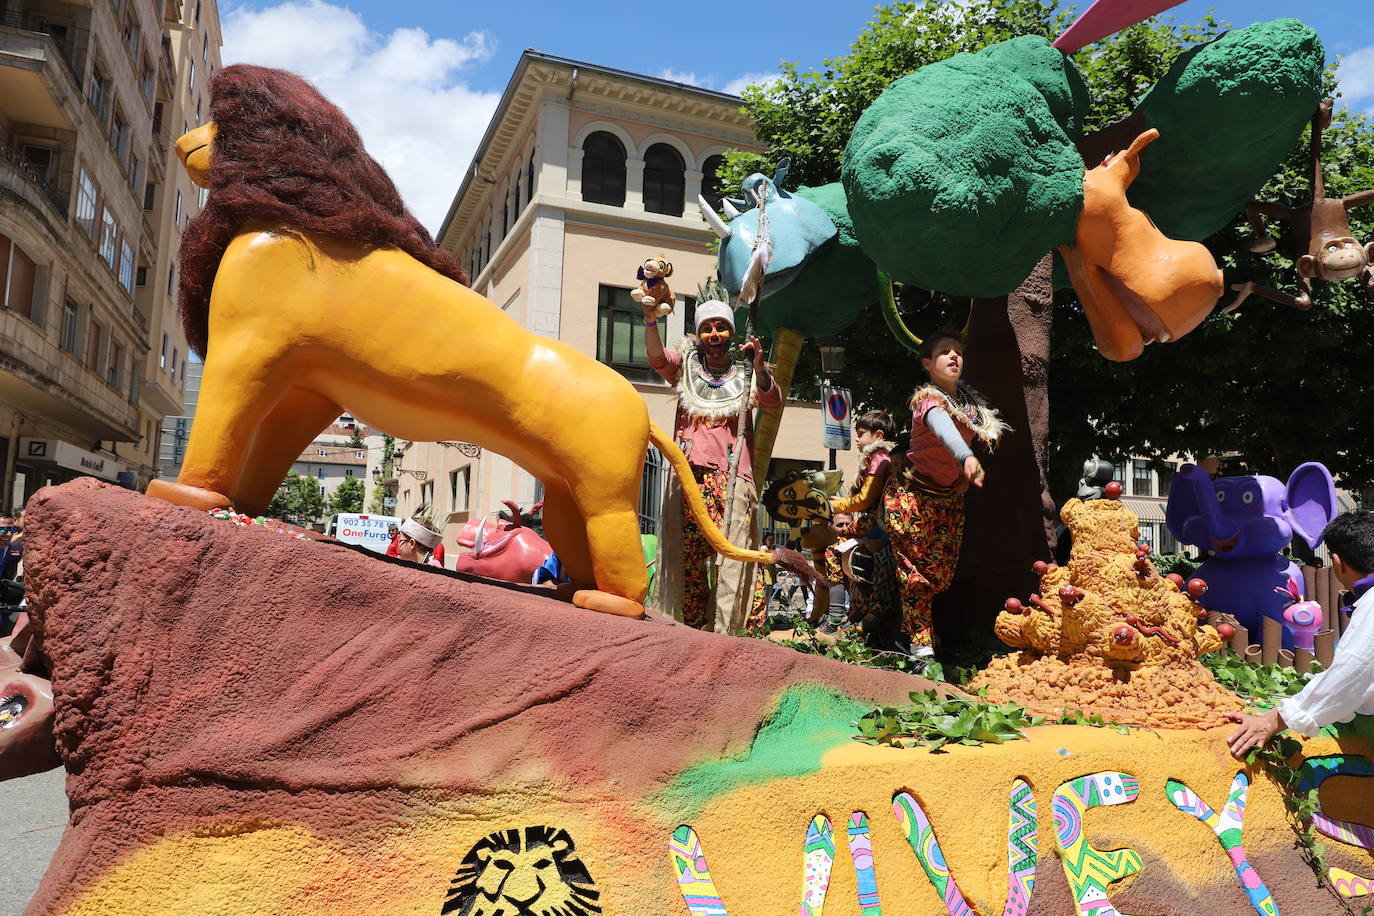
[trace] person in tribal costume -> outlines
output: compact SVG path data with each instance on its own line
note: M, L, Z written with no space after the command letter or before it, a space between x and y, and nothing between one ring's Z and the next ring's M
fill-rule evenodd
M910 448L900 470L894 471L883 493L883 526L890 541L902 603L902 631L910 640L913 657L928 657L933 654L932 603L935 596L950 586L961 547L964 524L964 494L970 486L982 487L986 473L971 447L975 439L991 450L1009 428L978 393L960 380L965 366L962 341L958 332L940 332L923 342L921 364L931 381L914 392L909 402L913 412Z
M867 557L863 576L853 581L850 590L850 617L858 622L867 643L875 647L887 647L893 640L902 617L894 560L889 540L883 534L883 496L893 469L892 452L896 450L894 422L886 411L874 409L856 418L854 426L856 442L860 450L860 472L846 497L831 497L832 512L837 513L853 513L856 517L850 533L862 539L860 548Z
M733 311L723 301L705 301L696 307L694 335L685 336L673 350L665 350L659 331L659 317L654 309L644 308L645 340L650 366L678 391L674 437L686 456L712 519L734 537L728 527L727 494L732 457L737 456L736 502L754 496L752 406L774 411L781 406L780 392L764 362L762 348L756 337L740 346L740 353L754 363L753 392L746 392L746 369L732 358L729 348L735 333ZM688 626L733 633L745 624L744 615L729 611L718 620L709 572L716 555L689 514L678 512L680 520L681 617ZM750 569L744 582L752 582L749 622L756 627L763 618L763 579ZM665 578L664 599L672 603L671 588L666 585L674 556L665 543L661 571ZM757 523L750 518L747 536L752 545L758 541ZM675 534L665 506L663 532L666 539ZM664 608L677 615L675 607Z

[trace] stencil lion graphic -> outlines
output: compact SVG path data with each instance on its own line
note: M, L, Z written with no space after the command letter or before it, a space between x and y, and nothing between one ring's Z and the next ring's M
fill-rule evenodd
M575 853L573 841L566 830L540 825L494 832L480 840L464 858L450 886L441 913L462 916L594 916L603 912L589 872Z

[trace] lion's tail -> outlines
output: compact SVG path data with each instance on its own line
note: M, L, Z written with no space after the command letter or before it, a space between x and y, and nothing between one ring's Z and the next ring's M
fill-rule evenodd
M731 560L782 566L810 579L819 580L819 576L811 565L796 551L781 549L773 551L747 549L731 543L711 518L691 470L690 464L673 438L658 425L650 422L650 440L668 460L682 485L684 503L714 551Z

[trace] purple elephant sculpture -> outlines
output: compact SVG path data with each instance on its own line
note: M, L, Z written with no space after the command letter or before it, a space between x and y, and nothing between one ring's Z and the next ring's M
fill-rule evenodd
M1208 609L1232 614L1258 639L1262 616L1283 622L1283 612L1293 601L1284 594L1289 580L1303 581L1299 566L1280 553L1297 534L1314 548L1321 542L1323 530L1339 510L1333 480L1328 470L1320 463L1310 462L1297 467L1286 484L1270 476L1225 477L1213 481L1197 466L1186 463L1171 483L1166 514L1167 526L1179 542L1210 550L1214 554L1196 572L1209 585L1199 602ZM1285 626L1284 646L1293 648L1293 633Z

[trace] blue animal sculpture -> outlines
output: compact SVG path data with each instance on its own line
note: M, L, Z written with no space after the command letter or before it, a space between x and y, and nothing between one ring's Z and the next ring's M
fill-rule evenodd
M1269 476L1226 477L1213 481L1197 466L1186 463L1171 483L1166 514L1167 526L1179 542L1209 550L1214 554L1196 572L1209 586L1199 600L1205 608L1234 615L1252 634L1258 635L1263 616L1283 622L1283 612L1292 601L1284 595L1289 580L1303 581L1299 567L1281 552L1297 534L1313 549L1321 542L1322 532L1338 510L1334 482L1327 468L1313 461L1297 467L1286 484ZM1292 648L1292 633L1285 627L1285 647Z
M719 258L719 279L733 299L745 288L751 261L757 258L755 240L759 237L760 200L765 200L768 255L759 295L761 299L785 287L808 260L837 237L837 227L823 209L810 201L791 195L780 186L790 166L790 159L783 159L771 179L760 173L750 174L742 184L743 198L726 198L721 204L730 222L723 222L703 197L698 200L703 215L721 239Z

